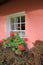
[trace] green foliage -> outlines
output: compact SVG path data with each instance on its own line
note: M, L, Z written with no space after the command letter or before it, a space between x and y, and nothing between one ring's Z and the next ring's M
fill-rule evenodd
M4 48L11 47L12 51L13 51L17 54L20 55L22 53L18 48L19 44L20 45L24 46L25 44L24 40L21 38L20 38L19 34L14 33L16 34L12 37L11 36L8 38L3 42L4 46ZM7 40L7 44L6 42Z
M36 42L35 40L34 47L33 48L29 50L26 45L23 39L21 38L20 38L19 34L15 34L13 37L13 35L3 41L4 47L1 45L0 46L0 65L43 65L43 41L38 40ZM0 44L2 44L1 42ZM19 46L19 47L18 48L18 46ZM23 51L23 49L24 49L24 50Z

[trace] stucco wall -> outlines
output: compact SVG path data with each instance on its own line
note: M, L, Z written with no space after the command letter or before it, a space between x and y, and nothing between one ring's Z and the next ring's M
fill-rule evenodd
M14 0L16 1L13 0L13 1L5 4L1 6L0 7L0 17L1 15L0 20L0 26L1 24L0 29L0 38L6 37L6 16L14 13L19 12L25 11L25 22L26 22L25 26L26 32L25 30L26 36L27 38L28 36L28 40L29 39L27 44L29 48L33 47L32 42L33 42L38 39L41 40L43 40L43 3L40 1L26 0L21 1L23 0Z
M43 40L43 10L34 10L36 11L28 12L27 11L26 17L26 21L27 25L26 23L27 30L26 34L28 31L28 35L26 36L29 36L30 40L34 41L38 39L39 40Z
M0 40L6 37L6 17L4 16L0 16Z
M26 32L27 30L26 34L30 41L32 41L32 42L36 40L43 40L43 10L39 10L41 9L30 12L26 12ZM29 45L30 47L30 44Z

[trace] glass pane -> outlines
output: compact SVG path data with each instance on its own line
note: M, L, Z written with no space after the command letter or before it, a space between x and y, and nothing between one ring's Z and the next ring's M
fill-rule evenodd
M12 23L14 20L14 18L11 18Z
M14 23L18 23L18 19L16 18L14 18Z
M14 30L20 30L20 24L14 24Z
M20 22L20 17L17 17L18 21L19 24Z
M14 18L11 18L11 24L14 24Z
M14 19L14 23L20 23L20 17L15 17Z
M17 28L18 28L19 31L20 29L20 25L19 23Z
M14 30L17 30L17 26L18 25L14 24Z
M25 22L25 16L21 16L21 21L22 23Z
M14 30L14 25L11 25L11 30Z
M25 30L25 24L21 24L21 30Z

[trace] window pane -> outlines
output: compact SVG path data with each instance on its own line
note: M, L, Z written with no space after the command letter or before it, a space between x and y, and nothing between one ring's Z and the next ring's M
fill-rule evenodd
M15 17L14 19L14 23L20 23L20 17Z
M18 23L18 19L16 18L14 18L14 23Z
M20 22L20 17L17 17L18 21L19 24Z
M14 30L14 25L11 25L11 30Z
M21 30L25 30L25 24L21 24Z
M20 30L20 24L14 24L14 30Z
M19 31L20 29L20 25L19 23L17 28L18 28Z
M14 18L11 18L11 30L14 30Z
M14 18L11 18L11 22L14 22Z
M25 16L21 16L21 21L22 23L25 22Z
M11 25L15 24L14 23L14 18L11 18Z

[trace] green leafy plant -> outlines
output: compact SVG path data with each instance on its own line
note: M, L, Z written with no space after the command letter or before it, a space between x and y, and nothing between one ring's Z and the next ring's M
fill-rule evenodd
M11 36L6 39L2 40L0 40L0 65L43 65L43 41L37 40L35 42L33 45L35 46L29 50L27 47L26 42L29 40L26 38L22 39L22 37L21 39L18 32L14 34L14 32L11 32L10 35Z
M10 37L6 39L3 43L4 44L4 48L11 47L12 51L13 51L17 54L20 55L22 52L23 51L25 50L24 45L25 47L25 43L23 39L21 37L20 39L19 33L16 32L15 35L12 31L10 34Z

